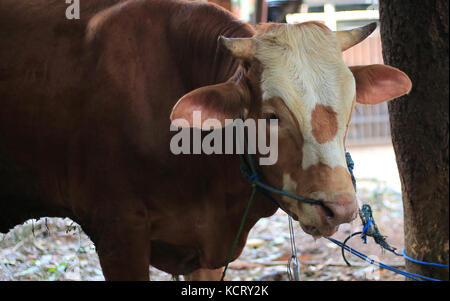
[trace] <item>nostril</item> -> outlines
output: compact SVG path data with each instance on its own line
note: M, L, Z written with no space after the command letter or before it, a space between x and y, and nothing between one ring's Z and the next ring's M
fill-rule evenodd
M322 204L321 206L324 212L326 217L330 219L334 217L334 212L328 207Z
M327 215L332 217L334 223L346 223L352 221L355 217L355 212L357 212L357 203L354 195L341 195L333 200L334 201L329 201L326 205L323 211L326 212Z

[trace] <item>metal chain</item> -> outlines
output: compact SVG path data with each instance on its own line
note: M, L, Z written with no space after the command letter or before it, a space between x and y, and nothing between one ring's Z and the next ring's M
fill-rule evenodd
M301 281L300 276L300 266L297 255L297 251L295 243L295 239L292 219L290 215L288 215L289 227L290 238L291 250L291 256L289 260L288 259L287 270L288 276L290 281Z

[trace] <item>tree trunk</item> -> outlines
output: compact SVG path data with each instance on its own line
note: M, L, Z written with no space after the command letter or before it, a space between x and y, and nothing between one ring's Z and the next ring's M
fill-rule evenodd
M385 63L398 68L405 72L412 80L413 88L410 94L393 101L388 104L391 125L392 139L401 180L404 212L405 247L407 255L418 260L449 264L449 79L448 0L380 0L381 36ZM431 267L406 261L406 269L410 272L445 280L449 279L449 268Z

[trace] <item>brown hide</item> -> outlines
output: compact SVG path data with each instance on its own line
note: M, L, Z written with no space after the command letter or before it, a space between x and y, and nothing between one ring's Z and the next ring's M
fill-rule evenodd
M217 4L218 5L230 11L232 10L232 7L231 0L208 0L208 2Z
M96 245L105 277L109 280L148 280L148 264L170 273L187 274L199 268L219 268L223 266L238 228L251 188L240 175L239 160L235 155L172 155L169 149L169 142L174 133L169 131L171 109L180 97L201 86L225 82L235 71L240 63L217 47L217 38L221 35L228 37L250 37L254 31L217 6L201 3L160 0L130 1L82 0L79 20L66 20L65 15L66 5L64 1L44 0L31 4L23 0L1 0L0 8L0 231L5 232L29 218L48 216L70 217L80 224ZM276 209L271 203L258 197L254 202L234 258L240 254L249 231L259 218L273 214Z

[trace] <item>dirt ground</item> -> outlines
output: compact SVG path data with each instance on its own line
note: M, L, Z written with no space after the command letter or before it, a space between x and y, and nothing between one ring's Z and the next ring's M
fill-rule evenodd
M25 224L17 226L6 234L0 234L0 280L104 280L94 245L75 223L69 219L51 218L43 218L39 220L29 220ZM358 197L362 203L370 204L374 212L374 216L381 233L387 237L387 242L401 250L403 246L403 216L399 182L393 149L389 146L372 147L370 151L366 148L350 148L355 165L355 172L358 182ZM238 260L230 264L227 274L227 280L288 280L287 269L287 259L292 255L289 240L288 217L279 210L274 216L259 221L250 233L246 248ZM404 277L385 270L381 270L348 254L347 258L353 264L350 268L343 261L340 248L324 238L316 240L302 231L298 224L294 224L295 240L299 257L301 280L308 281L325 281L396 280L403 281ZM404 269L404 259L384 251L369 238L365 245L360 237L353 237L348 244L352 247L386 264ZM361 223L359 219L350 224L342 225L333 238L343 241L349 234L361 230ZM150 276L152 280L173 280L172 275L150 267Z

